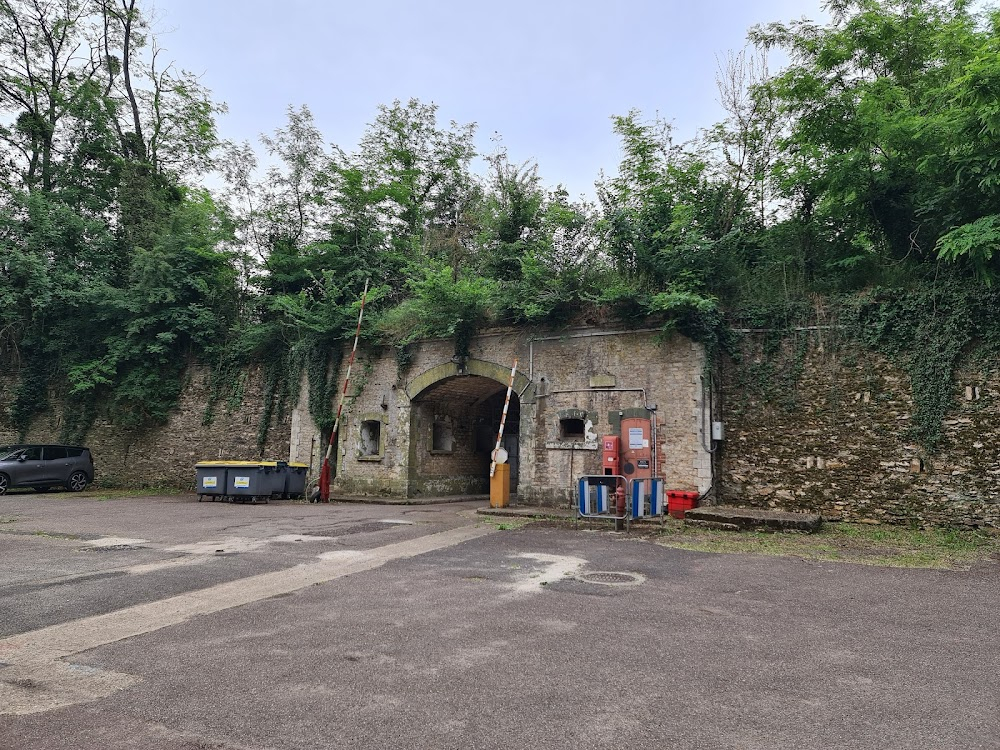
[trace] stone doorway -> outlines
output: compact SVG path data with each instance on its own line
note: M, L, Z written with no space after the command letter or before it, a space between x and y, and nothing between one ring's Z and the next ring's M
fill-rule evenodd
M409 495L414 496L436 496L489 493L489 469L505 401L507 385L489 377L467 374L459 374L436 381L411 399L410 430ZM519 449L520 441L520 400L516 392L511 395L505 426L503 445L507 450L511 465L511 491L515 493L520 471Z

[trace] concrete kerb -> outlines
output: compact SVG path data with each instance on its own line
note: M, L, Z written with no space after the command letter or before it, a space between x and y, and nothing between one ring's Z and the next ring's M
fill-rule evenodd
M501 508L486 507L475 510L478 515L513 518L573 520L577 517L575 509L553 507L531 506L509 506Z
M378 496L363 496L331 495L331 502L378 505L431 505L470 502L478 501L488 503L489 495L464 495L429 497L420 497L398 498Z
M579 519L576 508L534 506L510 506L503 508L484 507L476 510L477 515L505 518L514 518L530 520L575 521L600 526L604 526L607 522L603 519L587 518ZM632 519L629 523L633 526L649 527L661 525L659 516ZM614 528L613 524L610 528Z

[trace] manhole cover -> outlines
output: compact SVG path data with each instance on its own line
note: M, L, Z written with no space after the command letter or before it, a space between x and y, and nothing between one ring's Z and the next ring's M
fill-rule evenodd
M578 576L578 579L584 582L606 585L638 585L644 580L643 577L636 574L616 572L592 572Z

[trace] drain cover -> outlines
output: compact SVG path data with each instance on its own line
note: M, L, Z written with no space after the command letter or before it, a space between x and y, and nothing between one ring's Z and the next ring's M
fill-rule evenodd
M606 585L637 585L643 581L642 577L636 574L616 572L602 572L598 571L579 575L578 579L584 582Z

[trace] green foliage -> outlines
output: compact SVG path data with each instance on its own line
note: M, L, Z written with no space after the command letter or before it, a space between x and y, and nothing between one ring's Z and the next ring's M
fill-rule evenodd
M334 374L353 332L365 280L372 282L363 337L395 346L400 380L410 367L410 343L425 337L453 337L457 357L468 357L471 338L486 325L560 326L597 320L676 331L705 344L711 357L737 348L730 327L788 329L810 318L817 297L846 298L860 341L903 364L912 379L917 406L914 431L929 448L937 442L955 361L971 345L1000 340L995 294L988 285L999 263L1000 14L957 0L834 0L829 23L768 24L750 32L760 50L783 48L791 64L773 76L754 53L733 55L719 77L726 119L681 143L667 120L633 111L612 120L623 151L617 174L600 179L597 206L544 186L537 163L513 161L502 146L486 157L487 175L473 174L475 124L439 124L437 106L413 99L379 107L354 153L327 143L307 107L289 108L285 125L262 139L271 165L260 172L250 145L229 145L221 156L214 118L222 110L192 75L172 66L158 68L148 21L138 4L0 2L0 149L7 165L0 197L0 350L20 372L10 412L20 430L47 407L50 390L65 404L64 434L81 438L97 416L132 425L163 422L174 407L191 362L210 363L212 374L206 424L224 399L232 409L241 400L248 367L263 367L265 402L258 444L308 375L310 413L323 429L333 427ZM769 372L748 372L752 379L785 382L799 373L801 340L787 354L768 335ZM222 199L187 185L216 165L229 183Z
M996 299L981 287L960 279L951 278L906 292L878 289L851 301L846 321L848 327L862 344L883 354L903 368L910 379L914 402L912 438L919 440L928 452L933 452L940 440L942 420L952 405L955 393L954 370L960 356L971 341L978 337L980 316L992 316Z
M11 408L11 418L14 425L19 431L19 439L23 439L33 417L48 406L48 394L49 374L43 358L35 356L31 358L21 371Z
M880 264L931 262L936 257L959 262L970 261L980 274L993 274L994 218L998 186L995 147L999 25L996 13L981 22L965 0L934 2L927 0L839 0L831 5L833 22L823 28L807 21L757 27L750 38L762 47L781 47L793 58L791 66L759 87L784 116L788 128L774 172L782 195L793 201L798 220L814 225L825 246L819 259L825 266L843 264L861 249L880 258Z
M336 366L339 362L339 357L330 356L340 353L325 347L313 346L307 350L308 402L309 411L315 423L323 433L327 433L333 429L335 416L331 409L333 399L337 392L336 385L333 381L336 371Z
M283 358L276 358L266 364L264 375L265 385L263 397L264 407L259 421L256 442L259 454L262 458L269 434L272 421L277 410L279 421L282 415L285 396L283 385L282 371L285 369L286 363Z
M456 357L468 357L470 340L487 320L490 302L495 292L495 284L489 280L475 277L454 279L448 266L435 267L431 265L423 269L423 277L410 282L411 297L400 305L384 314L380 320L380 327L384 335L405 344L421 338L434 337L454 338Z
M953 229L940 237L937 243L937 252L942 259L952 261L967 259L979 277L987 283L991 283L990 264L994 255L1000 247L1000 215L993 214Z

